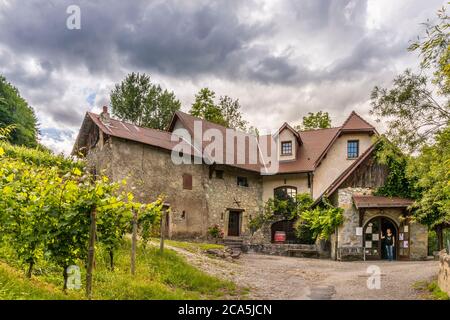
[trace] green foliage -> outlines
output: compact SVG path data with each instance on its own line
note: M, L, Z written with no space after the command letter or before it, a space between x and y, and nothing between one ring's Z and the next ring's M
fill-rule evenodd
M2 128L0 126L0 141L4 141L9 139L13 130L14 130L16 126L12 124Z
M295 127L299 130L306 130L317 129L330 128L331 126L331 120L328 112L324 112L320 111L315 113L309 112L308 115L303 117L303 120L302 125Z
M410 152L418 151L423 145L432 143L436 134L450 123L450 103L448 99L450 92L450 70L449 19L444 8L438 12L439 24L435 25L426 24L426 38L420 38L409 47L410 51L418 50L422 58L421 69L434 69L434 79L430 82L425 72L413 73L408 69L394 79L392 88L388 89L375 86L371 94L371 103L372 107L371 114L377 115L377 121L383 120L388 126L387 135L391 141L404 150Z
M377 162L386 166L388 171L385 184L377 189L374 193L376 195L393 197L416 198L420 196L420 192L415 185L415 179L407 174L407 166L410 158L402 153L400 149L387 140L384 136L380 136L376 142L375 153L375 158Z
M192 115L230 128L239 129L246 131L247 123L242 117L240 110L241 107L238 100L233 100L227 96L220 96L218 105L215 102L215 92L207 88L202 88L196 96L191 108L190 113Z
M308 209L303 211L293 227L296 229L297 237L304 237L305 229L311 232L314 239L318 238L321 239L327 239L343 221L343 209L341 208L332 206L325 198L321 204L312 209Z
M214 225L208 228L208 235L215 239L223 238L224 234L219 225L217 224Z
M0 233L0 240L7 241L15 250L20 261L29 265L29 277L32 267L41 259L49 259L64 270L69 266L85 259L87 254L87 243L89 236L90 214L96 209L99 223L99 241L111 252L117 248L123 237L125 229L120 228L129 220L131 211L137 211L140 215L156 221L159 213L153 209L153 204L146 205L133 201L132 195L120 190L122 183L112 183L105 177L95 180L93 176L81 169L75 164L69 165L69 159L62 161L65 166L62 170L59 166L61 158L48 155L47 153L31 150L27 152L19 147L18 157L11 157L0 146L0 222L2 226ZM26 161L22 160L23 154L30 155ZM39 156L43 157L44 161L38 160ZM45 163L39 166L35 163ZM50 166L51 162L57 165Z
M38 147L33 149L25 147L13 145L9 143L0 141L0 147L5 155L7 157L20 160L28 164L33 165L51 167L56 166L59 171L64 173L70 172L75 168L77 168L82 171L85 165L83 161L76 161L73 159L64 157L63 155L55 155L48 151L42 150Z
M230 128L239 129L245 131L247 128L248 123L244 120L240 111L241 107L239 101L240 100L234 100L228 96L220 96L218 106L222 114L226 125L225 126Z
M201 299L240 298L236 287L231 281L225 281L209 275L188 264L185 260L174 252L168 249L161 256L159 249L150 247L146 249L138 245L136 264L136 275L132 276L129 271L130 251L130 241L125 241L116 251L116 265L113 273L109 268L109 252L103 246L99 246L96 251L96 265L95 269L93 299L98 300L136 300ZM23 274L15 269L15 257L5 257L2 252L8 248L0 247L0 260L8 262L0 262L0 300L5 299L37 300L70 299L85 299L83 291L75 291L69 290L65 295L60 288L62 284L59 269L52 261L41 260L36 267L38 271L32 279L24 279ZM82 269L82 286L85 285L84 269Z
M450 126L437 134L436 141L433 145L423 147L419 155L411 160L408 166L408 175L415 179L417 187L421 189L421 197L417 199L413 206L415 217L422 223L432 228L439 226L450 226L450 130Z
M137 125L152 128L163 130L167 127L172 117L174 112L180 109L181 103L176 98L173 92L165 91L158 85L152 84L149 76L145 74L141 74L132 72L120 84L116 84L110 95L111 106L113 115L117 116L119 119L131 122Z
M450 93L450 45L449 41L450 25L450 18L447 14L445 6L443 7L436 13L440 23L436 24L424 23L426 27L425 37L422 38L418 37L416 41L411 44L408 50L413 51L419 51L419 53L422 58L421 67L425 69L432 68L434 69L434 76L433 83L439 87L441 94Z
M138 215L138 226L139 234L145 248L150 239L156 226L157 226L160 221L162 216L164 200L164 196L160 195L157 200L145 206L143 210ZM169 215L169 212L165 213Z
M313 200L309 193L300 193L294 199L280 195L274 199L270 198L266 203L264 212L249 220L249 227L252 233L256 231L266 224L268 224L280 219L280 217L289 220L296 220L294 226L297 238L303 241L301 243L309 243L314 241L317 237L326 239L335 229L339 225L343 222L343 209L332 206L326 199L321 204L312 209Z
M416 151L425 144L433 140L435 134L444 127L445 127L450 120L450 105L442 105L433 97L433 93L428 84L428 78L424 75L412 73L409 69L395 78L391 89L381 88L376 85L371 94L371 103L372 107L371 114L378 116L377 121L386 121L388 128L387 135L390 140L404 150L410 152Z
M305 193L297 194L295 199L279 191L274 198L269 198L265 204L263 213L257 215L249 220L249 227L251 232L253 233L260 229L263 225L283 218L287 220L292 220L297 218L301 215L303 211L307 209L312 205L313 201L309 193Z
M34 111L20 95L19 91L7 81L4 77L0 75L0 127L7 127L14 124L14 130L10 132L8 139L11 143L18 145L22 145L30 147L36 147L38 143L37 140L38 133L37 124L37 120Z

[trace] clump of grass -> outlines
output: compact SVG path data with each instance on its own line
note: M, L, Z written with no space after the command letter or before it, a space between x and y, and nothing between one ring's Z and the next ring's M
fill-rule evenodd
M419 291L420 291L424 292L425 296L425 298L433 300L450 300L450 298L447 293L441 290L438 285L436 280L431 280L433 281L419 281L413 284L413 288Z
M76 299L82 297L75 293L65 294L58 288L48 283L35 279L28 279L20 272L4 263L0 263L0 300L59 300Z

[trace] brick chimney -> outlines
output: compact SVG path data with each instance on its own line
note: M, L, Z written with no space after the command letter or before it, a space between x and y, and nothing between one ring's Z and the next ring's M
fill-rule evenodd
M110 122L110 115L108 111L108 107L107 106L103 106L103 110L100 114L100 120L105 124L109 124Z

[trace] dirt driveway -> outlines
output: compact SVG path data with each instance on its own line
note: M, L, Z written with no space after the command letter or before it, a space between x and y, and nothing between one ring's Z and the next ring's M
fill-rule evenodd
M250 287L250 293L248 298L253 299L387 299L421 299L420 293L411 286L416 282L431 279L437 274L438 262L434 261L406 262L371 261L367 262L339 262L328 260L283 257L254 254L245 254L237 261L233 262L210 258L204 255L193 254L180 249L175 249L181 253L194 265L211 274L234 281L240 285ZM367 284L368 277L367 268L372 265L378 266L381 273L380 278L381 289L368 289Z

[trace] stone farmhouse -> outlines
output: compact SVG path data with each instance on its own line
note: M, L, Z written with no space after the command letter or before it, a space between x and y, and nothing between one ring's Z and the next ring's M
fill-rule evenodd
M166 195L171 208L165 223L167 236L174 238L206 238L208 228L216 224L222 228L225 239L232 239L273 251L275 247L291 248L298 245L292 229L292 221L280 220L252 235L248 227L249 220L262 212L265 202L279 192L293 197L299 193L310 193L317 204L325 195L335 206L344 208L344 223L338 228L328 244L329 255L335 259L355 258L382 259L386 254L380 237L389 227L396 237L395 254L397 259L410 260L424 259L427 255L427 228L409 219L408 206L413 202L409 199L381 197L371 195L374 189L384 184L388 170L374 160L375 138L378 134L375 128L353 111L341 126L327 129L299 131L284 123L267 144L276 151L275 157L279 164L277 172L266 174L260 169L269 163L260 159L256 163L250 162L249 152L245 152L244 161L218 162L207 161L200 152L209 146L207 141L196 145L191 139L200 125L202 131L212 129L225 135L226 128L179 111L175 113L168 129L164 131L140 127L111 118L105 106L101 114L87 113L74 146L73 153L85 157L92 171L98 173L103 172L114 180L128 179L127 188L131 188L140 201L152 201L160 194ZM179 155L197 161L193 163L175 164L172 158L172 151L180 141L190 146ZM273 244L275 231L285 231L287 235L286 244ZM262 138L242 133L247 146ZM240 155L233 154L234 160Z

